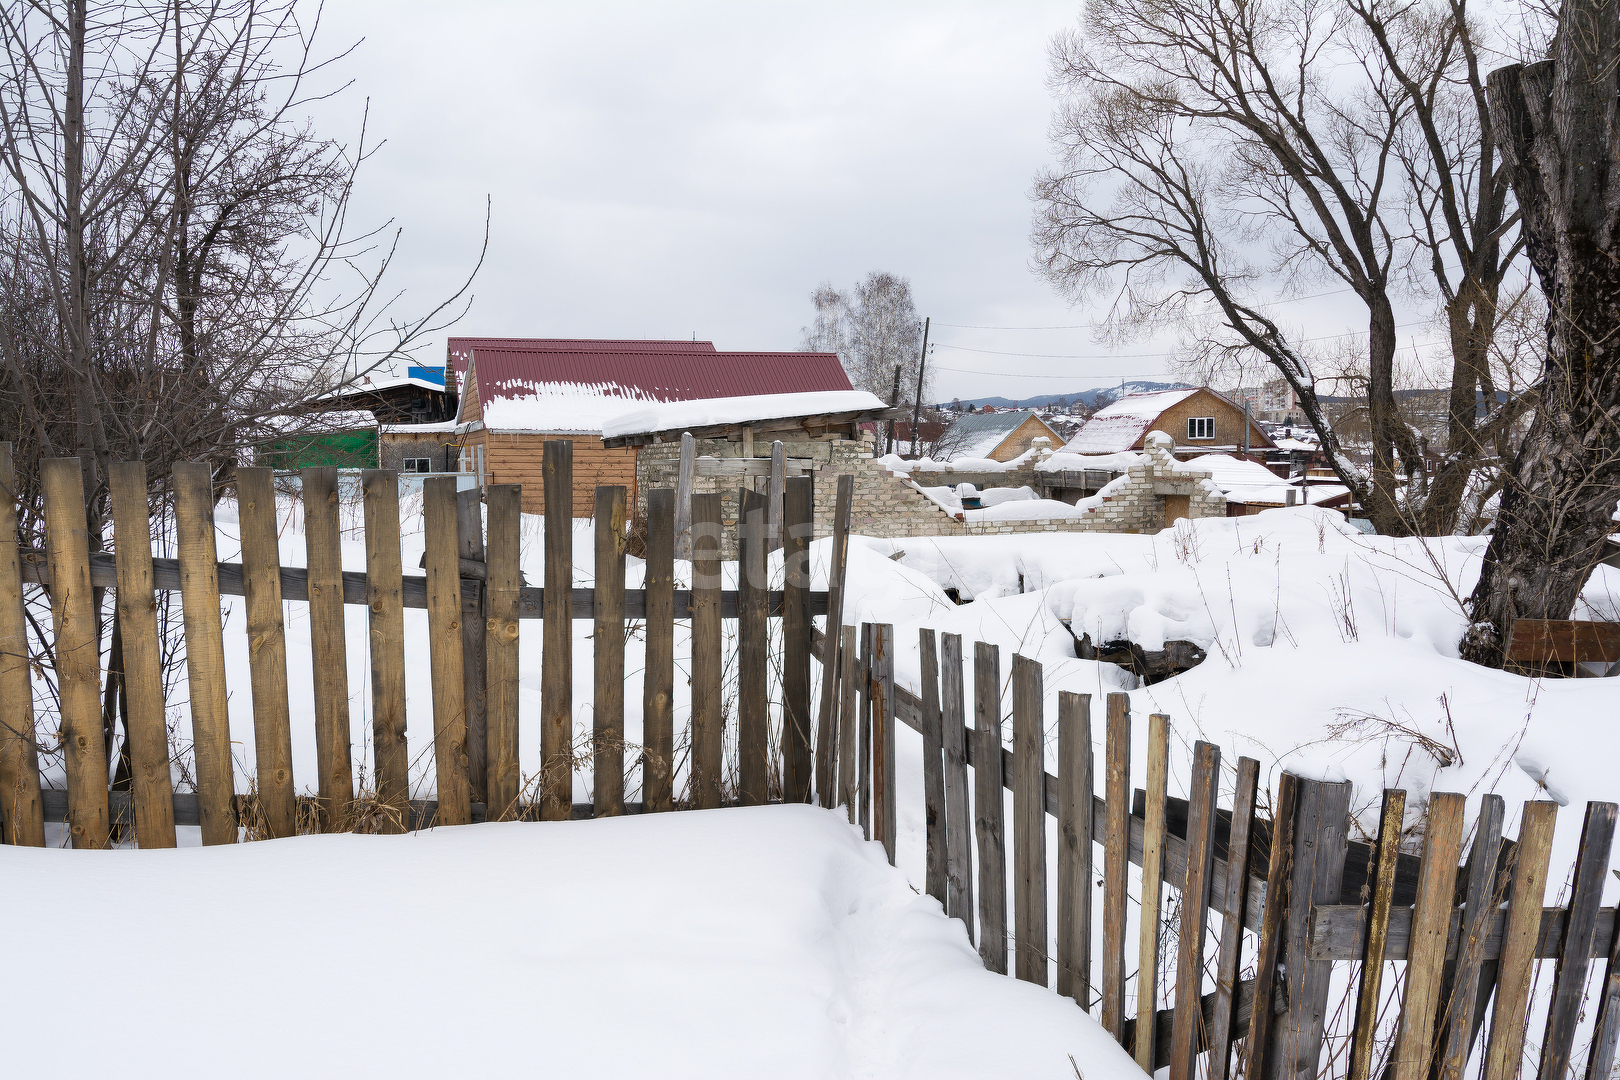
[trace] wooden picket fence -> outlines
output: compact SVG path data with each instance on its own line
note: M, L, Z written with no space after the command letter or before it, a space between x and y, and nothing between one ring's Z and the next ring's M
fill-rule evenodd
M1232 809L1220 808L1221 752L1214 743L1195 742L1189 800L1167 797L1169 717L1149 716L1146 790L1131 791L1131 719L1128 694L1107 695L1101 798L1096 793L1091 696L1058 694L1057 776L1045 772L1047 741L1041 664L1015 654L1011 671L1011 750L1004 745L1001 658L996 645L975 643L973 723L967 723L961 637L920 630L921 695L893 685L891 625L842 628L844 763L839 790L853 820L895 854L894 735L897 721L922 734L927 892L967 926L988 969L1015 976L1056 990L1091 1011L1149 1074L1167 1066L1171 1080L1340 1076L1397 1080L1460 1080L1490 1018L1478 1069L1486 1080L1530 1075L1556 1080L1568 1077L1583 1015L1592 1020L1585 1076L1609 1078L1620 1039L1620 934L1615 909L1600 906L1616 828L1617 804L1589 802L1568 906L1544 907L1557 804L1527 801L1517 841L1503 838L1504 800L1485 795L1464 866L1464 795L1431 794L1419 857L1401 852L1406 792L1385 791L1377 841L1369 845L1349 839L1351 786L1282 774L1269 821L1257 814L1258 760L1238 758ZM1538 1059L1524 1060L1533 982L1538 959L1557 960ZM1140 867L1135 1017L1126 1016L1128 865ZM1355 996L1349 1036L1329 1045L1330 993L1347 980ZM1093 953L1094 849L1101 848L1102 943ZM1393 961L1403 970L1395 1022L1380 1016ZM1047 815L1057 820L1056 882L1048 882ZM1171 1008L1157 1009L1161 959L1169 967ZM1177 920L1172 957L1160 953L1171 912ZM1013 890L1011 935L1006 892L1009 824ZM1599 988L1587 993L1593 959L1607 961ZM1048 908L1056 911L1055 955L1048 955ZM1012 791L1012 822L1004 822L1003 788Z
M520 572L520 487L499 484L458 494L453 475L424 482L425 575L402 573L397 475L381 469L362 473L367 571L341 570L337 469L313 468L301 472L308 569L280 567L273 473L247 467L235 471L243 561L216 561L212 477L206 463L180 463L173 474L177 559L156 558L151 551L147 472L141 462L115 463L109 476L116 551L89 552L79 459L47 459L41 470L47 550L19 550L14 503L0 498L0 813L6 842L43 845L45 820L66 821L74 847L105 848L117 827L132 826L140 847L173 847L176 824L199 824L204 844L236 843L245 824L258 839L360 827L385 832L486 820L554 819L720 806L726 800L724 619L736 620L736 753L729 801L744 805L811 796L811 628L814 615L839 616L851 495L851 478L840 478L830 590L811 592L807 555L814 521L811 477L787 477L778 501L750 489L741 492L739 589L721 589L721 497L691 496L692 589L675 589L675 492L652 490L645 525L646 587L625 589L627 491L619 485L596 488L595 587L573 589L572 443L545 444L544 587L525 587ZM41 789L22 590L25 583L49 585L66 789ZM195 794L173 792L159 657L155 590L181 593L195 763ZM406 743L404 615L407 606L427 609L436 799L409 799ZM253 792L233 790L220 594L244 596L257 768ZM307 602L311 630L317 782L293 775L282 601ZM369 621L375 798L356 803L343 605L365 605ZM132 784L109 793L95 589L115 590ZM525 788L519 768L518 651L521 622L542 621L541 773ZM593 621L592 802L573 804L573 627L580 618ZM642 800L625 800L624 694L626 622L634 619L644 633ZM677 803L673 718L675 621L691 622L691 699L687 798ZM777 785L771 785L769 672L777 668L783 721ZM774 545L784 550L784 587L769 590L764 561ZM14 492L9 444L0 443L0 487ZM780 619L780 655L770 656L770 619ZM317 792L300 800L296 783Z
M1567 907L1545 907L1556 805L1527 802L1517 841L1502 838L1503 800L1485 795L1464 865L1464 796L1431 795L1419 857L1400 852L1406 794L1386 791L1376 843L1349 839L1350 786L1282 774L1269 820L1257 813L1259 762L1238 758L1232 809L1220 808L1221 750L1197 741L1188 801L1167 796L1170 719L1149 716L1146 790L1132 793L1129 696L1107 695L1099 798L1090 696L1058 694L1057 775L1048 774L1042 665L1021 655L1011 658L1011 749L1005 745L999 648L920 631L921 693L895 685L892 625L842 626L851 478L840 478L828 591L810 592L811 478L787 477L779 500L740 491L738 590L720 588L720 496L696 494L678 515L674 490L648 493L645 589L624 588L626 490L598 487L595 587L572 588L571 445L546 443L544 587L525 587L519 573L519 488L489 485L485 532L475 492L457 495L453 477L425 482L426 574L402 573L396 475L363 473L367 572L341 571L335 469L302 473L308 569L279 567L271 471L238 470L242 563L215 560L212 479L206 464L179 464L174 474L177 559L152 556L143 465L120 463L109 477L117 546L111 556L87 551L78 461L44 462L47 552L20 551L12 501L0 498L0 805L6 842L43 845L45 819L66 820L75 847L106 847L114 824L132 824L141 847L174 846L175 824L198 823L205 843L234 843L250 814L258 837L356 827L342 605L365 604L370 624L376 831L505 819L553 820L724 804L723 619L737 620L735 804L783 800L839 806L895 859L897 723L922 735L927 892L965 924L987 967L1072 996L1150 1072L1167 1066L1172 1080L1341 1076L1361 1080L1460 1080L1477 1046L1484 1080L1529 1074L1525 1038L1538 959L1557 960L1535 1075L1562 1080L1573 1071L1576 1034L1591 1020L1585 1075L1609 1077L1620 1037L1620 928L1601 900L1616 829L1616 804L1590 803ZM27 582L50 585L67 789L40 790L22 600ZM160 678L154 590L181 592L196 759L196 794L172 792ZM282 600L310 604L319 778L301 821L291 765ZM409 800L406 784L403 610L428 610L437 800ZM232 790L219 596L245 596L258 776L253 793ZM133 780L130 791L108 793L93 588L116 590ZM518 770L517 647L522 620L542 621L541 778L528 802ZM593 802L572 804L572 621L593 620ZM625 801L624 646L626 619L645 620L643 800ZM679 805L674 787L674 622L691 620L689 794ZM1135 1016L1127 1016L1129 867L1138 867ZM782 722L777 789L770 787L769 668L778 664ZM1330 993L1349 984L1355 1003L1347 1037L1328 1040ZM693 588L674 589L677 522L690 521ZM785 548L783 589L763 587L765 558L774 543ZM1091 889L1100 877L1103 934L1094 951ZM1056 881L1048 880L1047 816L1057 819ZM1176 934L1167 988L1157 986L1170 926ZM811 658L822 662L820 707L812 714ZM9 446L0 442L0 485L13 491ZM781 619L781 655L769 656L769 619ZM1593 959L1607 960L1597 994L1587 993ZM965 663L974 664L972 723L964 690ZM836 656L812 618L838 628ZM1393 1024L1379 1007L1398 997Z

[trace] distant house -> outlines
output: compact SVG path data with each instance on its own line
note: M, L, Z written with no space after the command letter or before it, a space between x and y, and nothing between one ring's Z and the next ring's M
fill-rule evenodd
M1009 410L993 411L987 406L983 411L958 417L937 441L934 455L936 460L986 459L1005 462L1018 457L1029 450L1035 437L1048 438L1053 448L1062 444L1063 438L1031 410Z
M1229 453L1274 447L1266 432L1250 418L1246 421L1242 406L1204 387L1136 394L1123 397L1095 413L1062 449L1070 453L1093 455L1143 450L1143 439L1150 431L1163 431L1175 440L1175 457L1185 458L1211 452Z
M460 338L449 341L449 363L460 383L459 407L453 433L459 450L458 471L476 474L480 483L523 484L522 508L529 513L543 511L542 459L544 442L563 439L573 442L573 516L590 517L594 511L594 491L597 485L624 485L635 499L636 449L603 446L602 427L612 418L652 403L852 389L836 354L803 352L769 353L718 352L710 342Z

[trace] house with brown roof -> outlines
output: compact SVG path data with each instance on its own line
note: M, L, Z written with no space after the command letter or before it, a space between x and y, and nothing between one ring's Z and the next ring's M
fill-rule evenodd
M1174 439L1174 456L1182 460L1208 453L1240 453L1245 450L1270 449L1275 446L1262 428L1244 413L1242 406L1207 388L1188 388L1127 395L1096 412L1061 450L1072 454L1097 455L1143 450L1147 433L1160 430Z
M652 403L852 389L836 354L799 352L719 352L710 342L538 339L452 338L447 357L461 384L455 430L461 471L477 474L480 484L523 484L522 509L535 514L543 510L542 456L544 442L563 439L573 442L573 516L588 517L594 513L594 492L597 485L624 485L635 505L636 449L603 445L602 428L610 419Z
M933 459L943 461L988 460L999 462L1012 461L1029 451L1035 438L1046 438L1050 447L1061 445L1064 440L1032 410L1004 410L992 413L987 410L977 413L961 415L942 434L934 445Z

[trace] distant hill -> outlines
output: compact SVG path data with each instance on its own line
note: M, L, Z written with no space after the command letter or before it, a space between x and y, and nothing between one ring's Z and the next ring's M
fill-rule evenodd
M1082 401L1089 407L1095 406L1098 394L1113 398L1127 394L1187 388L1188 384L1173 382L1136 381L1117 386L1100 387L1066 393L1044 394L1016 400L998 396L969 399L961 399L964 405L971 404L976 408L988 405L998 408L1044 408L1055 404L1061 399L1073 404L1076 400Z

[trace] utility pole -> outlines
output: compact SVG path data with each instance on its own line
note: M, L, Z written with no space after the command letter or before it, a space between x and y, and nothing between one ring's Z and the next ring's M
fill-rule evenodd
M925 321L924 334L917 378L917 386L913 419L911 450L912 458L918 458L920 451L920 408L923 391L925 367L928 348L928 342L931 317L927 317Z
M899 388L902 370L902 365L896 365L889 403L891 409L897 406ZM885 455L893 452L895 440L894 433L894 421L892 417L887 422L885 449Z

